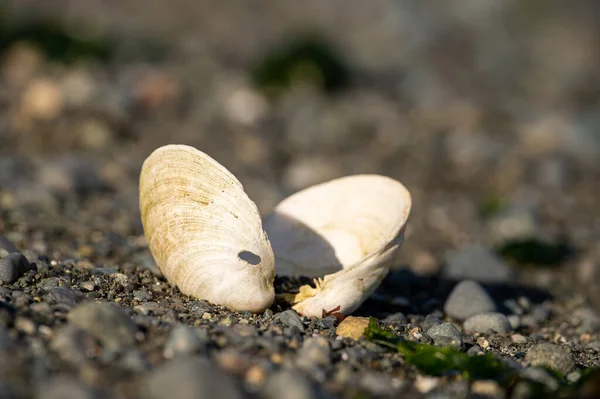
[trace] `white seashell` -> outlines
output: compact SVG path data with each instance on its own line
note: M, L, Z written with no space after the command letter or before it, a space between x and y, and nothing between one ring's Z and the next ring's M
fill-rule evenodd
M332 313L350 314L368 298L386 275L402 242L411 206L411 198L407 189L398 181L379 175L356 175L337 179L305 189L283 200L264 221L264 228L270 238L275 255L276 275L300 275L325 278L315 280L317 287L304 286L293 299L295 310L304 315L321 317L325 314Z
M144 162L140 176L140 209L144 231L149 248L157 264L168 281L176 285L183 293L234 309L261 312L270 306L274 299L274 256L267 237L262 229L261 218L256 206L246 195L240 182L226 169L207 155L189 146L177 145L168 145L155 150Z
M256 205L246 195L240 182L227 170L207 155L191 147L179 145L169 145L158 149L144 162L140 178L140 206L146 239L158 266L169 281L178 286L183 293L234 309L260 312L270 306L274 298L273 286L274 270L281 275L300 275L316 277L316 287L302 286L298 294L287 296L296 311L306 316L349 315L369 297L387 273L402 243L411 205L410 194L402 184L390 178L377 175L363 175L349 176L311 187L295 194L282 201L264 221L265 234Z

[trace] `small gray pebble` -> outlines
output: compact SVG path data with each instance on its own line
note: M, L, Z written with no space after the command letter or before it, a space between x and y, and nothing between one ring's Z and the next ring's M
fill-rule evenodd
M63 287L55 287L46 294L45 298L49 303L54 304L58 304L63 305L69 309L76 305L79 298L81 298L81 294L69 288Z
M399 312L387 316L383 321L384 323L398 326L401 325L406 325L408 324L408 320L404 314Z
M460 331L451 323L444 323L436 325L429 328L427 335L432 338L435 344L439 346L450 346L456 349L460 349L462 346L462 337Z
M263 317L268 318L272 318L274 314L272 310L270 309L266 309L263 314Z
M139 290L134 290L133 292L133 298L139 301L148 301L152 299L152 293L145 289L141 289Z
M283 370L285 371L280 371L270 376L265 384L262 395L266 399L279 399L283 397L287 399L316 399L325 398L325 396L318 391L316 386L313 385L308 378L299 373L295 373L291 371Z
M531 310L530 314L533 318L533 319L538 325L543 323L548 320L551 314L551 310L547 304L538 304L540 305L535 305Z
M13 283L16 281L28 271L31 269L30 263L25 256L20 253L16 252L17 253L11 253L5 256L0 259L0 280L6 283Z
M446 314L455 319L464 320L477 314L488 313L496 311L496 306L494 302L484 289L476 281L466 280L456 285L450 294L444 305L444 310Z
M593 333L600 330L600 314L592 309L590 308L581 308L576 310L573 314L573 324L577 326L577 331L581 333Z
M173 399L174 395L179 399L216 398L229 399L239 399L243 397L234 379L221 371L216 365L206 358L198 356L180 356L157 368L148 375L144 384L148 394L142 396L154 399Z
M135 341L136 326L126 313L119 307L110 303L92 302L85 302L77 306L70 311L67 317L70 323L88 332L102 343L105 348L115 350L119 350L133 345Z
M286 326L292 327L296 327L300 332L304 332L305 328L303 322L295 311L290 309L283 312L279 315L279 319L282 324Z
M0 235L0 250L3 250L8 253L15 253L19 252L17 248L14 245L7 237Z
M492 330L498 333L507 333L512 330L510 323L505 315L500 313L493 312L491 313L487 313L475 315L465 320L463 326L466 332L485 333L489 330Z
M306 338L298 354L297 363L299 367L305 370L310 370L316 367L322 367L326 368L330 367L332 362L331 355L331 351L328 339L321 337Z
M188 308L189 308L191 312L193 312L198 315L201 316L205 313L210 313L214 312L213 308L205 301L197 300L198 301L193 301L189 303Z
M511 341L516 344L522 344L527 343L527 337L524 336L520 334L513 334L511 337Z
M326 317L318 320L316 323L318 326L324 329L329 329L334 327L337 321L337 319L333 316L328 316Z
M50 291L55 288L59 286L59 278L57 277L52 277L44 279L41 282L41 288L45 291Z
M470 355L477 355L483 352L484 352L483 348L478 345L473 345L472 347L468 349L466 353Z
M432 327L441 324L442 322L439 318L431 314L430 314L426 316L424 320L421 324L421 329L422 327L423 332L427 333L428 330Z
M527 353L524 360L532 366L546 366L558 371L564 375L568 374L574 367L574 363L571 354L560 346L549 343L541 343L530 348Z
M521 319L520 316L514 315L515 314L507 316L507 318L510 324L512 329L515 330L520 327L521 323Z
M206 346L207 342L206 334L201 334L197 328L185 325L177 325L171 330L164 349L164 357L169 358L182 354L192 354L204 350Z

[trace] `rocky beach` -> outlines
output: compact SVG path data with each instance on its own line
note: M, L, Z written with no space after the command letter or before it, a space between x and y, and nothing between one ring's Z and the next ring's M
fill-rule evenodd
M15 0L0 5L0 399L352 398L600 398L600 163L600 7L593 1L456 1L446 2L309 0L304 2L185 1ZM351 317L306 318L279 300L263 313L238 312L183 294L163 277L148 249L141 222L138 198L140 166L155 148L170 143L188 144L205 152L233 172L263 216L288 195L315 184L351 174L378 173L400 180L412 194L412 211L397 262L374 294ZM276 293L296 293L310 278L275 276Z

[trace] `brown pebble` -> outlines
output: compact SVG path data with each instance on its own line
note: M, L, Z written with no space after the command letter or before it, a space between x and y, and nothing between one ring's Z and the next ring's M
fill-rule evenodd
M336 334L343 337L350 338L357 340L361 338L364 334L365 329L367 328L369 323L369 319L365 317L360 317L348 316L337 326L336 330Z

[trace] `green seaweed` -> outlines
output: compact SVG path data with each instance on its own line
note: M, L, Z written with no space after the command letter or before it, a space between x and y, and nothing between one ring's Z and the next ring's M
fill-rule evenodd
M506 378L511 372L510 368L491 354L486 354L479 356L471 356L448 347L438 347L412 342L380 328L376 319L371 316L369 325L365 331L365 337L375 343L396 350L404 355L406 363L412 365L425 374L437 376L455 372L461 373L464 378L471 380L492 379L497 380Z
M328 93L334 92L344 89L349 83L349 69L333 47L324 40L314 35L297 37L278 47L269 52L255 64L251 72L251 77L255 85L270 97L275 97L298 82L308 83Z
M372 342L397 351L403 355L407 364L411 365L424 374L434 376L438 376L459 373L467 380L493 380L505 388L509 394L520 383L526 383L529 390L526 397L530 399L551 397L571 399L600 398L600 368L590 368L583 370L581 378L576 382L570 382L565 377L555 370L543 367L558 383L558 389L554 391L534 380L530 380L519 374L518 370L511 368L506 364L489 353L475 356L469 355L448 347L438 347L409 341L393 333L380 328L376 318L370 317L369 325L365 331L365 337Z
M498 247L496 251L505 258L514 262L527 265L538 266L549 266L561 264L567 260L573 253L572 248L565 242L561 241L557 243L547 243L535 238L524 238L526 239L512 240L508 241Z

